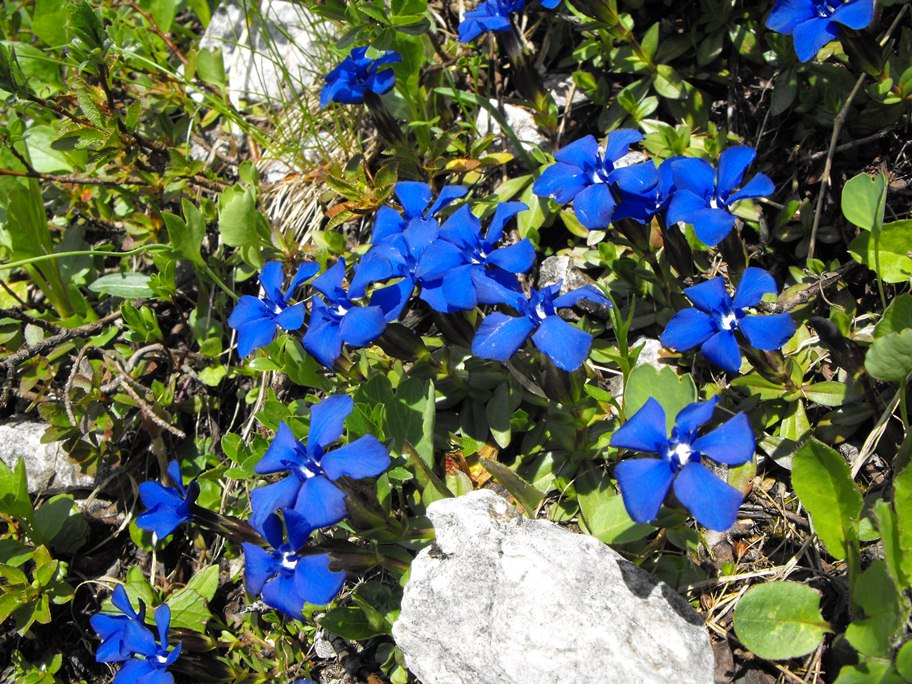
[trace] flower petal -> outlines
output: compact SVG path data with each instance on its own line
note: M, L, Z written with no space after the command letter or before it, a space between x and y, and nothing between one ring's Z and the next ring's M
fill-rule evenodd
M756 157L756 149L746 146L734 146L723 151L719 158L717 177L717 186L720 196L727 197L740 185L747 169Z
M276 316L275 321L276 325L287 331L295 331L299 329L303 326L306 312L305 308L305 304L303 302L287 307Z
M731 300L726 290L723 278L720 276L683 290L684 294L693 302L697 309L708 314L730 310L732 305Z
M502 361L507 361L515 354L535 327L532 321L527 316L511 317L498 312L493 312L487 316L478 329L473 340L472 347L472 353L481 358Z
M873 19L875 2L872 0L858 0L854 1L845 2L839 6L831 16L832 20L854 29L863 29L868 27Z
M254 472L261 475L288 471L288 462L297 463L301 461L296 452L302 445L291 430L285 423L281 422L272 441L260 460L254 467Z
M527 237L518 243L493 250L488 256L487 262L512 273L525 273L531 269L535 262L535 248Z
M270 261L264 265L258 277L258 279L266 295L272 302L280 305L284 303L284 298L281 287L283 279L283 268L281 262L275 261Z
M611 303L607 296L603 292L593 285L584 285L560 296L554 299L553 303L555 308L564 308L572 306L582 300L586 300L599 305L610 307Z
M349 444L341 447L325 455L322 460L321 465L328 478L333 481L344 475L356 479L377 476L389 467L390 461L389 452L383 444L372 435L366 435Z
M588 135L563 147L554 154L554 158L558 162L575 167L579 170L594 169L599 150L599 146L594 136Z
M796 54L802 62L810 61L824 45L838 37L838 24L827 18L816 17L796 27L793 34Z
M342 347L342 339L339 329L339 321L324 305L320 306L316 298L309 325L303 340L303 346L311 355L327 368L332 368L333 364L340 354Z
M375 308L379 307L385 320L389 322L398 320L411 299L415 289L415 284L411 278L402 278L399 282L376 290L372 294L370 300L370 307Z
M796 324L788 313L778 314L747 316L740 321L739 328L752 346L758 349L771 351L780 349L794 334L796 329Z
M263 533L264 525L269 517L274 514L277 510L292 506L297 498L301 487L301 482L296 475L291 475L279 481L262 487L254 488L250 493L250 499L252 512L249 522L254 528Z
M467 187L461 186L446 185L441 189L436 199L426 213L429 217L434 216L442 209L454 201L466 195L468 191Z
M566 371L573 371L580 367L588 356L592 341L592 336L555 315L546 317L532 336L533 341L537 348L541 351L559 368Z
M346 577L345 571L335 572L329 569L330 559L329 554L306 555L298 560L294 576L294 585L296 593L309 603L316 605L327 605L336 597L343 587Z
M306 480L300 488L297 498L292 507L294 512L301 515L314 529L332 525L342 520L347 514L347 508L345 502L346 494L321 474Z
M659 340L664 347L677 351L688 351L702 344L713 335L715 331L710 316L694 308L688 308L677 312L667 325L665 329L661 334Z
M641 408L613 433L609 443L613 447L659 454L664 454L667 444L666 418L664 409L655 398L650 397Z
M446 312L469 310L473 309L477 304L476 286L471 274L475 271L483 270L483 267L474 265L466 265L452 270L443 277L441 283L441 294L446 304Z
M518 214L529 209L528 205L522 202L503 202L498 205L492 218L484 238L493 245L501 239L506 224Z
M675 425L679 439L692 443L696 437L697 429L711 419L715 408L719 401L719 397L715 396L704 402L695 402L688 405L681 409L675 418Z
M782 34L791 34L797 26L816 16L814 0L778 0L766 22L767 28Z
M341 257L337 262L323 273L318 276L311 282L311 286L326 297L330 301L336 302L344 280L346 266L344 257Z
M267 583L263 588L261 594L262 598L265 603L292 618L298 620L302 619L302 612L305 601L304 597L299 596L295 589L293 577L280 574L277 578Z
M742 494L712 474L705 466L696 462L689 462L680 471L674 485L674 490L677 497L700 524L712 530L721 531L727 530L736 522L738 510L742 502Z
M729 465L739 465L752 460L756 447L753 430L746 414L739 413L712 431L692 442L692 449L717 462Z
M382 206L377 211L375 217L375 221L371 237L371 242L376 245L388 237L400 234L406 226L406 222L400 213L388 206Z
M699 197L704 198L712 194L715 189L716 173L712 165L702 159L691 157L680 157L670 163L675 187L679 190L688 190Z
M625 156L628 152L630 145L639 142L644 138L643 134L638 131L631 129L618 129L608 134L606 141L604 159L612 164Z
M667 460L646 458L621 461L615 468L615 474L627 512L635 522L646 523L655 519L674 479L674 474Z
M692 218L707 207L707 201L704 197L688 190L677 189L671 197L666 214L666 220L669 225L680 222L688 223L692 223Z
M728 203L730 204L743 199L766 197L772 194L775 190L775 185L769 177L762 173L756 173L742 188L731 195L728 199Z
M397 199L404 210L406 219L409 219L422 216L424 212L431 200L431 189L427 183L412 181L399 181L394 187L394 192Z
M729 330L724 330L717 333L704 343L701 348L702 353L710 362L732 374L738 374L741 363L741 355L734 333Z
M765 294L778 292L777 284L771 274L763 269L755 267L749 267L744 271L736 289L733 301L733 308L742 308L755 306L759 304Z
M468 263L469 259L460 247L448 241L440 240L430 249L424 252L415 270L415 276L421 280L437 280L443 278L449 271L462 265Z
M323 448L331 444L341 437L344 429L344 420L353 411L354 405L352 397L345 395L336 395L328 398L312 407L310 425L307 441L308 452L313 453L314 447L318 445Z
M583 226L590 230L602 230L610 225L616 203L615 199L611 192L609 184L603 183L596 183L585 188L576 195L573 202L576 215Z
M357 347L364 346L370 343L382 334L386 326L384 312L380 306L370 306L366 307L356 307L349 310L342 319L339 328L341 339L351 345Z
M693 215L690 221L698 238L708 246L715 246L730 233L736 222L736 218L726 210L719 208L707 208Z
M591 177L588 173L574 165L558 162L545 169L533 185L533 192L536 196L553 198L557 204L564 205L572 201L577 194L591 184Z

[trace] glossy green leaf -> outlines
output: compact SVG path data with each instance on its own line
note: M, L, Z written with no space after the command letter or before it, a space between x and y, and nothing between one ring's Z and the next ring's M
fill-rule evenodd
M822 618L819 607L820 593L806 585L794 582L775 582L753 586L742 597L735 609L734 616L734 626L738 639L761 659L780 660L806 655L816 648L825 633L831 631L829 624Z
M868 350L865 357L865 368L870 375L879 380L901 382L912 372L912 327L899 332L891 333L876 340Z
M185 628L201 632L205 630L206 623L211 619L211 613L208 607L208 601L212 600L218 588L219 580L219 568L214 564L193 575L185 587L177 591L169 597L167 602L172 611L171 625L175 628Z
M910 235L912 235L912 218L885 224L879 233L862 232L850 243L849 250L855 260L875 271L880 279L888 283L908 283L912 277L912 259L909 255L910 249Z
M812 439L797 451L793 459L792 480L793 487L803 506L810 512L816 532L830 554L839 559L847 557L850 546L857 538L856 526L862 507L862 495L855 489L849 468L838 452L816 440Z
M657 370L650 365L640 365L633 369L628 378L624 391L624 413L628 419L645 404L650 397L655 398L662 406L666 414L666 421L669 431L673 426L677 413L687 405L696 401L697 395L696 387L692 378L689 374L678 376L673 369L668 367Z
M480 457L480 462L489 473L514 497L528 517L534 517L536 511L544 497L543 493L524 480L509 468L499 462Z
M110 274L96 279L87 288L94 292L129 299L151 297L154 293L149 286L150 277L146 274L131 272Z
M890 652L898 631L904 625L909 614L909 605L900 595L888 571L886 563L881 560L876 560L853 581L852 592L855 602L864 612L864 619L855 620L847 627L845 635L850 644L864 656L887 656Z
M852 178L844 185L842 193L842 211L847 220L866 231L875 231L883 225L887 187L887 180L885 174L879 174L873 178L863 173Z
M902 294L892 299L875 327L873 335L876 338L880 338L892 333L897 333L907 329L912 328L912 294Z

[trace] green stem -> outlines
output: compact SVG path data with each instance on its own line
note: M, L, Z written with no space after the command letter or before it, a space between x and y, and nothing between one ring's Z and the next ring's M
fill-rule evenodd
M53 260L60 258L80 256L101 256L124 257L142 253L149 251L166 251L172 249L169 245L157 244L140 246L132 250L122 251L84 250L46 254L10 262L4 264L0 264L0 271L9 270L41 262Z

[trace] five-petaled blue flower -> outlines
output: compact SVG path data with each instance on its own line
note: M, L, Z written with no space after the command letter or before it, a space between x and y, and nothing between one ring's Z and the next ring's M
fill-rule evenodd
M242 296L229 317L227 324L238 331L238 353L241 358L245 357L255 350L272 342L279 327L287 331L295 331L303 326L305 314L304 302L293 305L288 305L288 299L297 287L316 274L320 266L313 262L302 263L284 294L281 288L283 276L281 263L274 261L266 264L259 275L259 281L264 291L261 299L247 295Z
M668 207L666 216L669 223L683 222L692 224L697 237L707 246L715 246L730 232L736 220L731 211L732 206L740 200L767 196L775 190L775 185L764 173L758 173L739 189L747 169L757 155L753 147L737 146L727 149L721 154L717 173L707 161L696 158L677 158L671 165L676 189Z
M95 614L90 619L90 624L103 641L95 655L98 662L124 662L114 679L114 684L173 684L174 678L167 670L180 657L181 649L180 643L169 651L167 636L170 624L171 610L167 604L160 605L154 612L154 619L158 633L158 642L153 633L144 625L145 607L141 600L139 611L134 611L125 590L119 584L114 591L112 602L124 615Z
M351 50L350 55L324 77L325 84L321 92L320 104L323 108L330 102L337 102L345 104L363 104L368 90L380 96L386 93L394 87L395 76L391 68L380 68L402 61L402 56L394 51L387 52L377 59L366 58L368 47L358 47Z
M377 289L371 294L370 303L381 307L387 321L397 320L408 303L420 281L417 271L419 261L426 252L437 250L440 226L436 214L449 204L468 193L464 186L444 186L433 203L430 185L421 182L403 181L396 184L394 192L403 210L403 215L388 206L381 207L377 213L371 239L373 246L359 263L351 283L350 295L354 297L364 296L367 285L392 278L402 278L398 283Z
M185 489L183 484L180 466L177 461L171 461L166 469L175 487L166 487L155 480L139 484L139 495L147 510L137 517L136 524L142 529L153 531L158 539L164 539L182 524L192 519L191 507L200 493L199 485L194 481Z
M460 42L470 42L482 34L488 32L504 32L512 30L510 14L521 11L525 8L526 0L485 0L474 9L465 13L463 21L458 25L458 37Z
M793 35L796 54L802 62L810 61L824 45L838 37L839 25L843 25L853 29L864 29L870 24L874 16L875 0L778 0L766 22L768 28L782 34Z
M303 516L315 527L325 527L339 521L346 516L345 495L333 482L343 476L354 478L374 477L389 467L390 459L387 449L373 435L367 435L326 454L326 448L341 437L345 418L352 412L354 405L352 397L341 395L328 398L311 408L311 420L306 445L299 442L285 423L281 423L272 443L254 469L259 474L290 472L289 476L278 482L251 491L252 526L262 532L264 524L275 511L292 509Z
M610 446L657 454L659 458L632 459L620 462L614 470L626 509L634 521L644 523L655 519L673 483L675 496L702 526L718 531L727 530L735 523L742 498L741 493L715 476L701 462L703 455L717 462L733 466L751 461L755 448L753 431L745 414L739 413L717 428L701 437L697 436L698 429L711 418L718 396L708 401L692 403L678 413L670 438L667 434L665 411L653 397L611 436Z
M378 305L360 306L350 300L356 296L350 295L343 288L346 264L344 258L340 258L333 266L312 281L311 286L322 294L324 299L316 297L312 300L312 307L309 325L302 344L310 354L326 367L331 368L341 352L343 343L356 347L365 346L381 335L386 327L384 312Z
M263 537L273 547L271 551L249 543L242 544L245 554L245 573L247 588L250 593L260 595L266 604L295 619L300 619L304 604L325 605L331 602L342 588L347 574L343 571L335 572L329 569L330 557L327 553L303 555L299 553L316 527L295 511L285 510L284 515L287 538L283 533L282 522L277 515L271 515L265 520L262 529Z
M744 271L733 300L727 293L721 276L684 290L684 294L695 304L695 308L680 310L670 321L659 339L665 347L679 351L687 351L698 346L709 361L731 373L737 373L741 364L741 354L734 332L739 329L753 347L763 350L778 350L795 333L796 325L789 314L748 315L744 309L758 305L764 294L778 292L773 276L763 269L751 267Z
M582 365L588 355L592 341L591 335L563 320L556 314L556 309L572 306L580 300L587 300L607 306L611 304L606 296L593 286L587 285L558 296L561 288L560 283L532 291L528 298L523 293L509 290L490 278L476 273L473 277L480 297L490 301L499 301L509 305L522 315L515 317L496 312L489 313L475 334L471 351L480 358L507 361L514 355L533 331L532 340L536 347L562 369L570 372Z
M539 196L553 198L558 204L563 205L573 202L577 218L588 230L602 230L611 223L617 202L614 191L639 194L656 185L656 169L651 162L616 168L615 164L628 153L630 145L643 139L642 133L629 129L619 129L609 134L605 144L604 154L600 152L598 142L591 134L566 146L554 153L556 163L548 167L534 183L533 192Z
M482 237L482 223L467 206L461 207L444 223L439 232L439 238L433 248L425 251L417 267L417 273L422 283L422 298L438 311L445 312L474 309L478 303L494 303L479 299L474 279L479 276L493 278L510 289L520 290L515 274L529 271L535 262L535 250L528 237L515 244L497 248L493 247L503 236L505 226L516 214L529 208L523 202L506 202L498 205L487 230Z

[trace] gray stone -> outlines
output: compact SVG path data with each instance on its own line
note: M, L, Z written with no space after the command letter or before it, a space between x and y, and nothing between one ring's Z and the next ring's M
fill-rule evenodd
M681 596L592 537L572 533L546 521L527 520L495 493L483 489L458 498L438 501L427 508L438 537L435 544L421 552L413 563L398 619L392 632L409 668L423 684L489 684L515 682L584 683L674 682L678 684L713 682L714 659L704 621Z
M573 266L573 259L567 255L550 256L543 260L540 265L538 280L538 287L541 288L561 281L561 294L588 284L595 282L578 269Z
M645 337L641 337L631 345L632 349L642 347L634 367L649 365L658 370L666 367L661 358L661 351L663 348L659 340ZM620 400L623 394L624 389L622 376L616 375L611 378L608 383L608 390L614 398Z
M286 91L300 92L316 84L326 70L328 58L324 46L331 42L331 30L326 23L312 14L302 5L282 0L264 0L257 9L257 3L243 0L226 0L216 9L200 42L200 48L221 49L228 82L229 98L236 107L243 101L286 101Z
M82 489L92 489L96 486L94 477L81 473L78 464L71 461L58 442L44 444L40 441L48 426L42 422L21 416L17 416L0 422L0 458L9 468L14 468L20 456L24 459L28 478L29 492L33 494L54 494L66 491Z
M504 102L500 109L504 120L515 135L524 149L529 150L545 143L545 138L539 130L531 110ZM476 120L476 129L482 134L500 135L503 131L501 124L491 113L488 108L484 107L479 110ZM497 109L498 105L496 100L490 100L491 105ZM512 140L508 138L512 146Z

